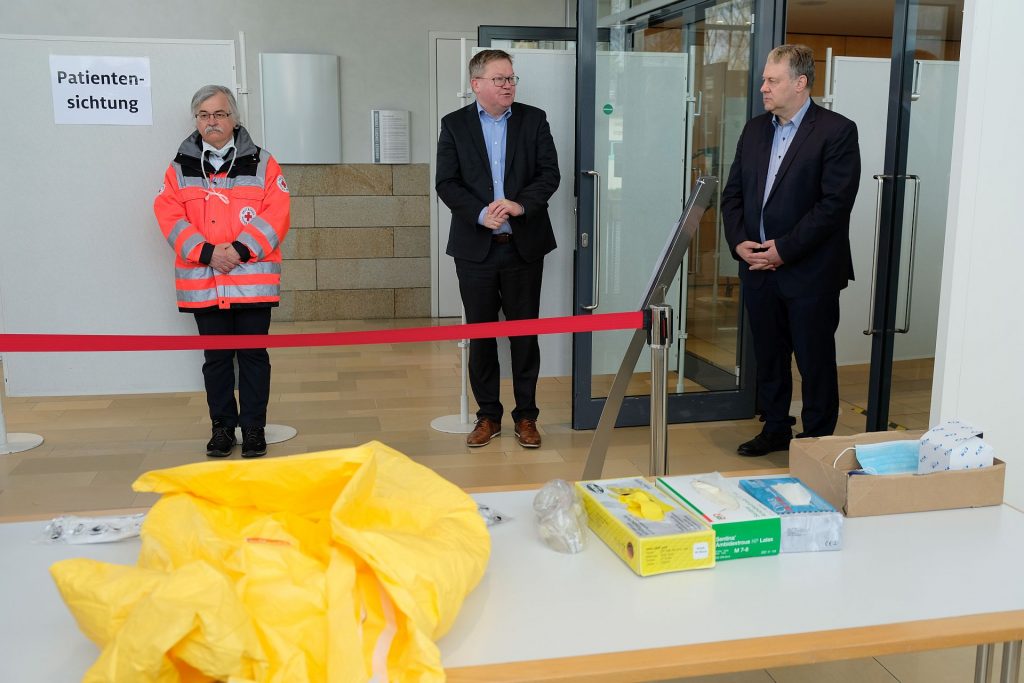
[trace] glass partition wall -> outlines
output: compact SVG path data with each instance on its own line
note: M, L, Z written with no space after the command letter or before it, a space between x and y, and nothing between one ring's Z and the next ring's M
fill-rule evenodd
M811 0L740 0L671 2L616 0L579 0L577 99L578 213L575 297L579 312L596 303L598 312L634 309L665 237L694 179L701 174L727 179L739 131L748 118L762 112L758 90L764 58L772 46L788 41L809 44L817 55L815 102L850 117L858 124L864 174L852 218L851 235L856 279L841 297L841 321L837 339L843 424L855 430L927 426L935 342L963 0ZM668 406L670 422L728 419L754 414L752 375L735 264L725 245L716 201L706 214L669 297L678 317ZM594 425L628 336L625 332L577 335L574 345L574 427ZM640 358L618 424L647 423L648 359ZM596 29L608 30L607 48L597 46Z
M963 0L900 1L892 0L831 0L828 13L804 1L789 4L786 41L809 44L815 51L819 76L813 94L817 102L857 122L862 156L862 179L851 222L851 239L856 279L843 294L837 344L840 367L840 391L846 423L871 429L928 427L947 208L963 8Z
M654 13L622 18L622 4L580 6L581 18L589 11L605 13L592 21L608 34L608 50L587 42L581 21L577 77L577 153L580 160L576 298L579 311L607 312L636 310L669 234L698 176L727 177L739 132L748 115L754 38L750 0L713 1L678 3ZM752 386L744 373L744 346L736 265L725 246L718 207L721 184L666 298L675 315L674 341L670 355L668 419L674 422L726 419L748 416L753 412ZM578 335L574 347L574 427L594 425L632 333L621 331ZM650 359L646 349L634 371L618 424L645 424L649 415Z

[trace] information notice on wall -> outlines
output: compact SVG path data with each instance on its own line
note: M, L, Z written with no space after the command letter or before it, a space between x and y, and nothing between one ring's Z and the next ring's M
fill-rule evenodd
M373 163L388 164L401 164L410 163L410 143L409 130L410 112L406 110L371 110L371 129L373 149L372 153Z
M49 55L55 124L102 125L152 125L150 62L149 57L134 57Z

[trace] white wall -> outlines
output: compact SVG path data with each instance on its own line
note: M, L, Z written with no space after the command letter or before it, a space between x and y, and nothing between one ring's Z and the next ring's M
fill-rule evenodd
M1007 462L1006 501L1024 509L1024 451L1020 437L1024 404L1024 307L1020 293L1022 241L1024 230L1020 197L1024 181L1024 141L1014 117L1024 108L1024 93L1018 86L1021 63L1019 33L1024 21L1024 4L1017 0L966 0L951 179L947 237L945 246L931 423L956 416L980 426L999 457Z
M17 106L0 108L0 128L12 146L11 163L0 165L0 298L8 333L95 334L195 334L194 320L177 312L174 292L173 257L153 218L152 201L168 163L182 136L175 130L184 119L177 107L204 83L232 78L236 50L231 41L95 40L44 40L2 37L0 41L0 92L17 94ZM3 380L9 396L38 396L190 391L202 389L202 352L44 353L6 354ZM51 54L147 57L154 125L54 125L54 105L46 67ZM43 201L41 186L61 189Z
M4 0L0 5L0 32L14 34L111 37L206 39L237 39L239 31L245 31L250 113L246 125L258 140L261 132L259 77L259 52L294 52L335 54L341 57L342 162L349 163L370 162L369 119L371 109L402 109L412 111L412 163L429 162L429 139L436 134L430 129L428 31L475 31L479 24L565 26L567 6L564 0L344 0L304 0L289 2L282 0L179 0L159 4L134 0Z

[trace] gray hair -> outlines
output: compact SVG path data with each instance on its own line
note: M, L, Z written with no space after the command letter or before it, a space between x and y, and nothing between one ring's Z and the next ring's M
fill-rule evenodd
M768 60L776 63L784 61L788 63L791 77L794 81L801 75L806 77L808 91L813 86L815 75L813 50L808 46L800 44L784 44L774 48L768 55Z
M468 65L469 75L472 78L480 78L483 74L488 63L500 60L506 60L512 63L512 58L510 54L502 50L496 49L487 49L480 52L473 56Z
M197 115L201 104L208 99L218 94L224 94L228 101L230 112L236 124L240 125L241 122L235 97L231 89L220 85L206 85L197 90L193 96L191 102L191 110L193 117Z

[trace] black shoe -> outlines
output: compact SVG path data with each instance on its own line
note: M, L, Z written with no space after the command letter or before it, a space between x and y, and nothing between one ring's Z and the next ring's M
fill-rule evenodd
M267 445L265 439L263 427L254 426L252 427L242 427L243 436L242 453L242 458L253 458L265 455L267 451Z
M767 432L763 431L751 440L740 445L737 449L737 453L743 456L753 457L754 456L762 456L775 451L783 451L788 450L791 439L791 433L785 432Z
M207 450L206 455L209 457L228 457L232 451L237 442L234 433L234 427L229 428L218 423L214 423L212 430L212 437L206 446Z

